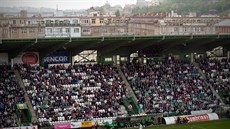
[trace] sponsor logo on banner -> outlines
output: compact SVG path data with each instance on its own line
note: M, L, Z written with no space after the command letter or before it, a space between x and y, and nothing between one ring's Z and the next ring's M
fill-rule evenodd
M81 128L81 122L71 122L71 128Z
M37 52L23 52L23 53L19 55L12 60L13 62L13 64L39 64L39 53Z
M87 127L92 127L92 123L94 122L91 121L82 121L82 125L81 126L82 128Z
M47 66L49 64L57 64L70 63L69 54L69 52L67 51L56 51L58 52L54 52L50 54L46 57L44 59L44 65Z
M38 57L36 53L30 52L25 52L27 53L23 53L22 57L21 57L23 64L36 64L38 61Z
M177 122L178 117L181 118L185 118L189 121L187 122L200 122L204 121L217 120L219 119L218 115L215 113L207 113L209 114L194 115L188 115L176 116L168 117L164 117L165 122L167 125L172 124L176 124Z
M70 129L71 127L71 123L69 122L65 122L67 123L58 123L54 125L54 129Z
M209 114L203 114L201 115L188 116L186 117L189 121L190 122L196 122L205 121L209 121L210 119L208 115Z

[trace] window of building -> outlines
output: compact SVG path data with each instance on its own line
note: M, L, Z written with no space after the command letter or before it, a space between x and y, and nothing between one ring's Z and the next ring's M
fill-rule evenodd
M88 29L82 29L82 32L85 33L89 33L91 31Z
M51 20L46 20L46 24L51 24Z
M93 32L98 33L99 31L99 29L97 28L93 30L95 31Z
M7 34L8 32L8 30L7 29L3 29L3 34Z
M107 29L102 29L102 30L105 34L107 31Z
M43 25L45 22L46 21L43 21L39 22Z
M179 28L178 27L174 27L174 32L179 32Z
M89 23L89 20L88 19L84 19L83 22L84 23Z
M204 31L205 30L204 27L201 27L201 31Z
M16 20L13 20L13 24L16 24Z
M56 32L58 33L62 33L62 28L57 28Z
M104 24L104 20L100 20L101 25L103 22Z
M112 20L110 19L108 19L108 23L110 24Z
M73 24L78 24L79 23L77 19L74 19L73 22Z
M20 31L25 34L26 32L27 34L27 28L26 30L25 28Z
M31 28L30 30L29 28L29 33L34 33L35 31L35 30Z
M95 24L96 22L96 20L94 19L92 19L92 24Z
M188 31L187 27L184 27L184 32L187 32Z
M74 33L79 33L79 28L74 28Z
M22 20L20 20L20 24L24 24L24 21Z
M60 21L59 20L55 20L55 24L59 24Z
M16 29L12 29L12 33L15 34L17 33L17 30Z
M43 33L44 30L43 29L39 29L38 31L39 33Z
M70 28L66 28L66 33L70 33Z
M66 24L70 24L70 21L68 20L64 20L63 23Z
M47 33L52 33L53 29L52 31L52 28L47 28Z

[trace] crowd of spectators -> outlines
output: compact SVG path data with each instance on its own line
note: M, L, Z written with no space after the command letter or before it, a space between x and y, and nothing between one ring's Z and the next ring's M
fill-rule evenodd
M223 100L226 104L230 104L230 68L230 60L227 60L227 58L216 58L212 59L204 58L206 59L201 59L197 61L199 64L199 66L205 75L206 75L208 83L211 85L222 98Z
M45 68L38 66L22 65L18 65L17 68L20 72L21 77L25 85L26 91L30 98L33 107L39 119L45 121L54 121L80 119L87 119L105 117L111 117L121 115L120 108L121 99L126 96L126 91L124 83L120 77L116 68L109 65L89 64L83 64L79 65L71 65L66 67L62 65L53 66L49 68Z
M137 62L123 64L122 69L134 92L138 100L139 107L148 114L149 113L165 113L175 115L188 114L192 111L197 110L216 109L214 108L219 105L220 102L212 92L210 87L205 84L204 79L199 73L197 68L187 60L176 60L172 57L168 57L160 61L148 60L146 64L142 64Z
M15 76L14 72L13 72L8 68L10 67L3 65L5 66L0 66L0 128L7 127L13 127L17 126L17 120L15 106L16 104L23 103L25 102L24 97L24 92L22 88L20 88Z

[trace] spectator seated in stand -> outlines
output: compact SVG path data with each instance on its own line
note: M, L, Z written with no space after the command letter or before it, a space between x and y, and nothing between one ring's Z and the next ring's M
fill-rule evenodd
M206 76L208 82L216 91L222 98L225 104L230 104L230 68L230 60L227 60L227 58L223 58L217 59L219 58L210 59L206 58L206 59L197 60L201 69Z
M67 67L60 65L51 67L47 69L38 66L20 65L16 66L19 70L24 83L28 94L32 103L32 105L38 116L40 121L60 121L82 119L86 119L106 117L111 117L121 115L119 111L121 100L122 97L126 97L126 91L124 83L119 76L116 68L109 65L89 64L81 64Z
M7 127L14 127L18 126L17 124L17 120L15 108L14 107L16 104L23 103L25 102L24 97L24 93L23 89L20 88L13 71L12 73L8 66L0 66L0 128Z
M184 60L174 60L171 56L161 61L155 61L151 60L147 61L147 64L135 63L127 63L122 66L122 69L134 92L138 100L139 106L147 113L165 113L175 115L190 114L191 111L198 110L204 110L214 108L219 105L219 100L213 94L209 86L206 86L203 78L199 73L197 68L192 64L188 61Z

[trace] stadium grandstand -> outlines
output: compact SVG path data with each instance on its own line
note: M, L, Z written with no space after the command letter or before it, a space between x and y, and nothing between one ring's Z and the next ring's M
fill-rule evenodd
M142 36L88 37L70 38L58 38L20 39L2 39L1 50L1 80L0 87L1 95L0 106L1 114L0 121L1 128L13 127L38 128L58 128L58 126L66 126L63 128L104 127L132 127L141 124L145 126L150 125L165 124L179 122L187 122L204 121L226 117L229 117L229 84L230 80L229 76L230 58L229 45L230 35L213 35L171 36ZM78 54L85 50L90 51L89 53ZM96 54L96 58L89 55ZM170 121L172 115L175 120ZM81 58L75 58L76 55Z
M179 129L179 123L189 129L205 128L196 126L190 128L190 123L223 119L229 129L230 107L230 23L229 17L176 16L174 12L168 13L149 13L130 16L103 16L92 7L88 16L56 16L48 17L37 16L29 17L26 10L21 11L19 16L10 16L0 15L0 129L40 129L101 128L125 128L153 126L153 128L162 128L166 127ZM178 124L173 126L170 124Z

